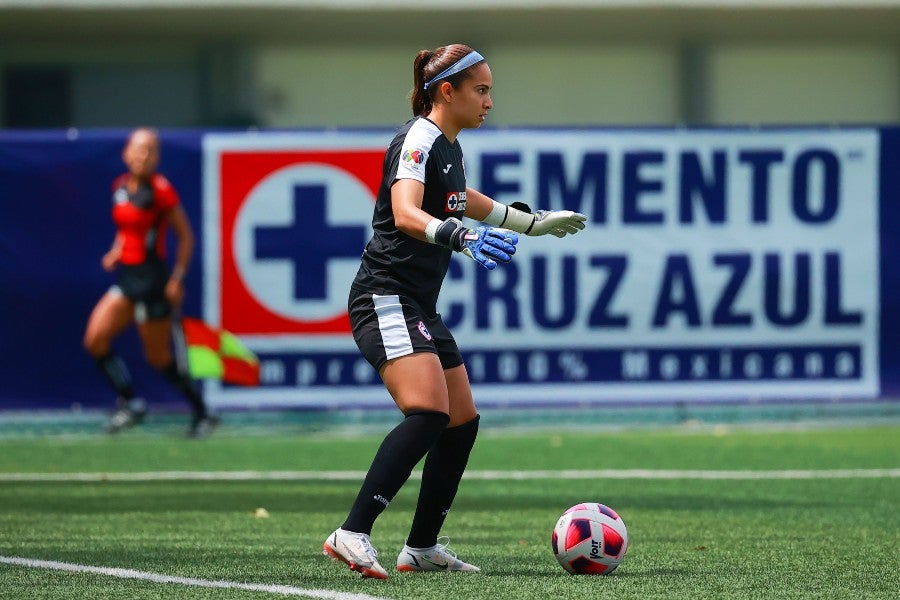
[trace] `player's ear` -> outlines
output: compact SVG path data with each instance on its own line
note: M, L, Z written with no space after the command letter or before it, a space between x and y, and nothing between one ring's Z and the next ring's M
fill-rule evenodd
M451 83L447 81L442 81L439 86L439 91L443 99L447 102L451 102L452 100L453 92L455 91Z

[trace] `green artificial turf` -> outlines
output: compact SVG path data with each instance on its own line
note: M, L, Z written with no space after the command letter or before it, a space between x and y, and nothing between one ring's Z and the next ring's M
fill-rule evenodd
M181 577L274 585L399 599L578 598L897 598L900 594L900 478L881 476L828 479L772 479L742 480L593 478L589 479L465 479L444 530L462 559L482 566L482 573L401 574L393 572L393 563L407 533L419 482L411 479L374 527L372 538L392 576L388 581L366 580L320 555L323 538L342 522L360 484L358 480L148 481L0 481L0 555L137 570ZM482 435L471 458L469 470L647 469L768 470L897 469L900 465L900 427L793 431L703 431L555 432ZM118 437L0 439L0 473L136 473L154 471L197 471L366 470L381 437L223 435L200 442L134 432ZM0 564L0 598L92 598L279 598L273 592L207 588ZM571 576L562 571L550 551L550 532L560 512L580 501L599 501L615 508L627 523L631 547L622 565L610 576ZM259 506L268 510L268 519L253 515Z

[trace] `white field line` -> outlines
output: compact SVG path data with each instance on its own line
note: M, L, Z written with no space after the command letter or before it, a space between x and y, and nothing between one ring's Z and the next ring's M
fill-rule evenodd
M0 563L34 568L103 575L125 579L133 579L165 584L174 584L210 588L235 589L270 593L288 596L295 596L333 600L383 600L379 597L358 593L350 593L327 590L305 589L284 585L258 584L171 576L162 574L129 569L83 565L61 562L15 557L0 556Z
M535 480L624 479L668 480L675 479L708 480L822 479L900 478L900 468L883 469L784 470L683 470L621 469L579 470L471 470L466 472L464 478L472 480ZM360 481L367 475L364 471L170 471L122 472L24 473L0 473L0 482L97 482L110 481L133 482L163 481ZM421 478L421 471L413 471L411 478Z

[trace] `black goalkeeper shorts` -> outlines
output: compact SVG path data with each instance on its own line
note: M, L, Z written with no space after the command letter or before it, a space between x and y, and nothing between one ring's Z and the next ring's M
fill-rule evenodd
M378 371L389 360L414 353L429 352L437 354L444 370L464 364L459 349L450 331L443 322L439 313L429 315L414 301L407 297L395 295L383 295L351 290L348 304L351 327L357 345L368 362Z

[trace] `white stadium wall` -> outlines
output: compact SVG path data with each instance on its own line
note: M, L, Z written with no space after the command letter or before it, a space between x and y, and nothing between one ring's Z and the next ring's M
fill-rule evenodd
M714 45L708 49L708 115L710 124L726 124L735 122L784 123L825 123L896 122L900 117L900 49L896 45L858 44L762 44Z

